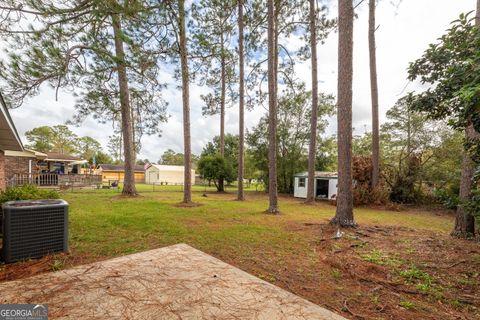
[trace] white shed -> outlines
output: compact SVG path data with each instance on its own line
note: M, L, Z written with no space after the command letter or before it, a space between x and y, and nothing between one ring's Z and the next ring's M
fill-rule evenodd
M148 167L145 172L145 182L148 184L155 184L178 185L183 185L184 181L184 166L164 165L157 165L153 164ZM191 169L191 181L192 185L195 184L195 170Z
M317 199L329 199L336 198L337 192L338 175L337 172L315 172L315 181L314 185L315 195ZM294 197L303 198L307 198L308 172L304 172L294 175Z

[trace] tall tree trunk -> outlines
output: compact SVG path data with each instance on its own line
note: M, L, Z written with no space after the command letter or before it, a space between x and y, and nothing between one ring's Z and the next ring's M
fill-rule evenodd
M336 215L331 222L346 227L355 226L353 211L353 194L352 171L352 89L353 67L353 5L351 0L338 0L339 9L338 26L339 34L338 57L338 100L337 104L338 138L338 185Z
M316 15L315 0L309 0L310 4L310 10L309 14L310 24L310 35L311 57L312 79L312 103L311 118L310 141L309 148L308 171L308 181L307 196L306 203L315 203L315 192L314 188L315 184L315 162L316 150L318 107L318 82L316 36Z
M226 67L224 41L224 37L222 32L220 39L221 43L221 81L220 114L220 154L222 158L224 158L225 148L225 111L226 89ZM218 191L223 192L224 190L224 179L220 177L219 182Z
M470 201L475 169L475 165L467 151L464 151L463 156L459 198L460 202L456 211L456 216L454 229L451 234L458 237L467 237L475 234L475 218L463 207L462 202ZM475 129L471 123L470 123L465 131L465 140L471 140L480 139L480 135ZM477 28L480 28L480 0L477 0L476 11L475 24Z
M378 85L377 76L376 53L376 42L375 38L376 24L375 20L376 2L378 0L369 0L369 33L368 37L369 41L370 71L371 92L372 110L372 188L378 185L380 174L380 158L379 123L379 118Z
M119 15L112 15L112 23L114 35L117 68L119 88L120 97L121 113L122 118L121 121L123 137L124 153L125 164L124 165L125 170L124 175L124 182L122 194L132 196L137 195L135 184L134 167L135 161L134 152L133 133L129 92L127 73L126 68L125 55L123 46L122 31L120 17Z
M279 214L278 205L277 178L277 139L276 135L277 119L277 112L276 79L276 50L277 45L275 41L276 36L275 27L275 9L274 0L268 0L267 4L268 10L268 85L269 107L269 119L268 128L269 144L268 148L269 194L269 202L268 213L275 214Z
M238 28L239 36L238 40L239 52L239 147L238 170L238 187L237 200L241 201L245 200L243 179L244 181L244 134L244 78L244 32L243 9L243 0L238 0Z
M123 134L122 130L120 130L119 151L119 156L118 161L120 162L122 159L123 147L122 149L123 141Z
M462 168L459 197L460 203L457 208L456 213L455 226L452 235L458 237L464 237L473 236L475 233L475 219L464 207L462 203L470 200L473 183L473 179L475 171L475 165L467 151L464 151L463 155ZM470 124L465 131L465 139L468 140L478 138L478 134L475 130L472 124Z
M134 155L133 153L134 159L134 163L136 163L136 154L138 150L138 147L136 139L136 129L135 131L136 120L133 107L132 109L131 107L131 111L132 129L132 136Z
M178 6L179 14L178 12L179 34L179 44L181 63L182 87L183 115L184 143L184 196L183 203L192 203L191 192L191 146L190 123L189 89L189 72L187 56L187 45L185 19L185 0L178 0Z

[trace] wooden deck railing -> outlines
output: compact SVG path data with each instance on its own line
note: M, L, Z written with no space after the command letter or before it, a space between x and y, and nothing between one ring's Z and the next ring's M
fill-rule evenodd
M51 173L41 173L39 174L18 174L14 175L11 179L7 180L7 186L15 186L27 184L32 184L38 186L46 187L50 186L55 187L55 186L62 187L72 187L91 186L100 185L102 182L102 175L78 174L66 174L66 175Z

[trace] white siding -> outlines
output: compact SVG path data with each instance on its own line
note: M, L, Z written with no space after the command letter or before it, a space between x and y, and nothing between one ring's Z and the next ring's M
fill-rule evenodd
M146 170L145 175L145 179L147 184L159 184L178 185L184 183L184 166L152 165ZM192 186L195 182L195 170L191 170L191 180Z
M299 186L300 178L301 177L295 177L294 180L294 197L302 198L306 198L307 194L307 192L308 178L303 178L305 179L305 183L304 187Z
M328 195L329 199L332 199L332 197L334 194L336 198L337 193L337 189L338 179L330 179L329 182L329 193Z
M294 177L294 197L301 198L306 198L307 196L307 192L308 178L304 177L299 177L298 176ZM315 181L314 186L314 190L316 190L316 183L317 179L322 180L329 180L329 187L328 198L331 199L333 198L331 197L337 194L337 189L338 179L334 178L316 178ZM306 179L305 180L305 185L304 187L300 186L300 179L302 178Z
M148 168L145 173L145 182L148 184L154 184L158 182L158 171L159 171L156 167L152 166Z

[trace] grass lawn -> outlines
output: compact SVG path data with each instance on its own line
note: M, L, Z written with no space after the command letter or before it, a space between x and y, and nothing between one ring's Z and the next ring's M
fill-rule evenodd
M0 267L0 278L4 280L22 277L37 273L179 243L185 243L215 256L244 270L350 318L379 319L448 319L480 317L480 275L480 248L477 243L453 239L447 236L453 224L453 216L445 213L409 210L400 212L357 207L355 214L360 227L354 230L347 230L341 240L331 239L336 230L327 224L336 208L326 203L319 203L315 206L304 205L301 200L286 196L280 198L281 216L266 215L267 198L264 193L248 192L246 202L234 201L235 193L216 194L210 187L206 198L202 196L205 187L194 187L193 201L203 205L197 207L185 208L175 206L182 198L181 187L169 186L157 187L153 193L152 186L139 185L140 197L130 199L122 198L116 190L67 191L61 196L70 203L70 254L57 256Z

